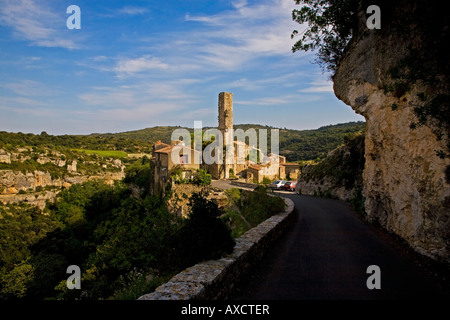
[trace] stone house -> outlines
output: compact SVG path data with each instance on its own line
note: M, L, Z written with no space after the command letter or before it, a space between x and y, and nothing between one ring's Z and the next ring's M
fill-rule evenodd
M299 164L297 163L282 163L281 166L284 167L284 174L285 174L283 179L293 181L297 181L300 171Z
M166 182L168 181L171 172L175 167L179 167L181 169L183 178L191 178L196 171L200 169L200 152L191 148L192 147L187 146L181 141L176 140L171 142L171 145L166 144L159 141L153 146L153 159L155 166L154 182L155 188L155 192L158 193L164 190Z
M263 162L259 163L250 163L246 172L246 178L247 182L263 183L264 178L271 180L282 179L286 179L285 167L285 157L280 155L270 154L264 157Z

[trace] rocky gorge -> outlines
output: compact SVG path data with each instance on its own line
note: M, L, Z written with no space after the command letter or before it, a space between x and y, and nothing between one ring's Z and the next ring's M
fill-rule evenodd
M53 150L46 150L43 152L33 152L32 148L17 148L10 152L4 150L0 150L0 163L2 163L2 169L0 169L0 203L4 204L22 202L37 206L43 211L47 200L51 200L64 188L68 188L74 184L80 184L87 181L101 179L107 184L114 185L114 181L123 179L125 175L124 171L125 167L119 159L95 157L88 157L82 154L77 155L76 159L72 159L68 162L67 155Z

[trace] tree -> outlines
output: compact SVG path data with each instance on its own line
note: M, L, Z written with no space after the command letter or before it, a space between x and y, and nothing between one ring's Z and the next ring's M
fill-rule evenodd
M330 71L336 71L343 53L349 42L357 30L358 26L358 13L362 10L365 0L295 0L297 5L304 4L300 9L294 9L292 13L292 19L300 24L307 23L308 25L305 30L301 32L295 29L290 37L302 36L292 47L293 52L300 51L313 51L318 49L316 62L324 68Z
M154 166L151 160L144 156L142 159L138 160L134 163L126 168L125 171L126 176L123 181L127 184L133 187L133 186L137 188L141 197L144 197L149 194L153 183L154 170Z
M1 284L1 288L0 295L2 299L14 297L21 298L25 297L27 293L27 289L29 284L33 279L33 268L29 263L24 262L16 266L9 272L2 276L0 280Z
M219 218L223 213L215 200L210 200L200 193L193 193L189 204L191 212L186 223L174 236L172 242L171 260L173 265L181 269L191 266L203 260L216 259L220 258L223 254L232 252L235 243L231 235L231 231L225 223Z
M74 185L63 191L51 210L56 218L64 223L65 229L52 234L48 233L46 239L34 247L31 264L43 277L34 279L39 285L29 285L36 297L51 296L51 288L59 291L58 297L62 299L105 299L112 295L114 291L126 285L122 280L134 272L145 273L151 269L165 272L167 259L167 243L178 228L179 218L169 212L166 205L166 200L154 195L146 194L136 197L125 183L116 183L114 188L98 182L87 182L80 185ZM66 290L60 276L56 277L58 270L66 270L60 266L67 265L68 261L81 267L83 271L82 278L82 291ZM141 177L144 184L146 178L140 175L147 175L147 171L150 167L148 160L138 160L130 172L128 183L136 185ZM55 261L57 268L51 266L47 261Z

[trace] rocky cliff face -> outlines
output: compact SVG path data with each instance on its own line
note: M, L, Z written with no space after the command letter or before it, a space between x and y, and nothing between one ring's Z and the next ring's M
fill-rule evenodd
M85 176L87 175L67 176L61 179L52 179L50 173L39 171L32 173L28 172L24 173L11 170L0 170L0 204L24 202L38 206L42 211L45 207L47 200L53 200L60 191L62 187L69 188L71 185L83 183L90 180L103 180L106 184L113 185L115 180L122 180L125 176L124 171L116 172L106 172L101 175ZM42 189L46 187L54 187L51 191ZM41 186L40 190L36 188ZM21 194L20 191L26 191Z
M434 8L410 5L400 1L389 14L398 19L398 23L384 23L381 30L366 30L351 43L334 77L334 90L337 97L366 118L364 185L365 207L368 219L377 221L387 229L399 235L418 251L434 258L450 262L450 220L449 149L448 118L448 105L432 106L435 101L448 101L448 58L442 58L442 45L449 40L448 19L438 20L432 26L402 17L428 17L436 13Z
M67 160L68 155L60 152L54 149L47 148L25 147L14 147L10 146L8 152L0 148L0 203L7 203L24 201L36 203L36 201L31 201L29 195L31 194L38 199L44 190L53 190L63 188L67 188L74 184L79 184L91 180L101 179L107 184L113 185L114 181L123 179L125 176L125 167L119 159L90 156L83 153L78 153L74 155L68 152L72 159ZM53 192L47 192L48 196L44 201L57 193ZM38 205L42 208L42 200Z
M30 172L24 173L11 170L0 170L0 184L3 188L2 194L12 194L16 193L20 190L34 189L39 186L43 187L48 186L56 186L60 187L62 183L56 183L52 180L51 176L48 172L36 171L33 173Z

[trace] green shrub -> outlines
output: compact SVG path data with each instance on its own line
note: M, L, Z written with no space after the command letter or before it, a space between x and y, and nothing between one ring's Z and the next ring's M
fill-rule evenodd
M261 222L267 219L273 215L278 213L284 210L285 206L285 201L281 197L277 196L272 196L267 194L266 187L262 186L257 186L253 191L249 191L243 190L241 197L241 205L240 209L242 213L248 222L253 226L255 226Z
M172 262L172 266L181 269L191 266L201 261L220 258L224 254L232 252L235 243L231 235L231 231L225 223L219 218L223 213L215 200L208 200L200 193L193 193L190 199L190 214L186 223L175 235L172 240L172 247L170 261Z
M329 156L317 164L310 167L302 173L302 179L307 182L311 180L319 181L327 177L331 177L333 181L333 187L337 187L344 186L347 190L351 189L356 185L362 185L362 172L364 168L365 159L364 156L364 135L362 134L357 135L353 134L349 134L344 140L345 145L342 147L336 150Z
M160 285L168 281L172 275L171 273L167 276L160 276L150 277L144 273L139 275L130 277L132 279L127 279L121 288L116 291L110 298L112 300L135 300L141 296L148 293L153 291Z
M130 166L126 167L125 172L125 177L123 180L125 183L136 186L140 189L140 196L143 197L150 193L151 188L154 182L154 165L148 158L144 157L141 159L137 160Z
M196 172L196 173L193 180L194 184L196 184L202 186L210 185L211 184L212 178L210 174L208 174L206 169L201 169Z

